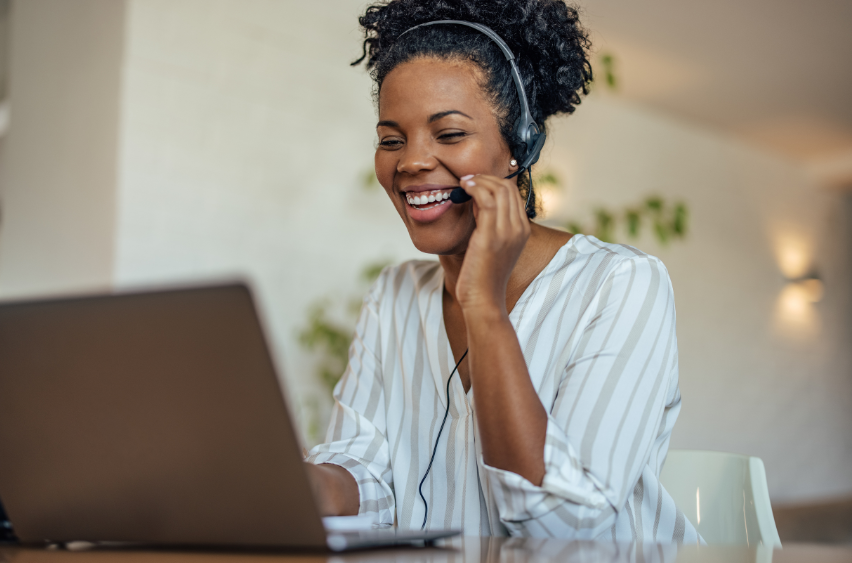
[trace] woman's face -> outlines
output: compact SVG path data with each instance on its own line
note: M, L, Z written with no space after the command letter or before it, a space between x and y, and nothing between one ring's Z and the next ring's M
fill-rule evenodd
M420 58L399 65L386 76L379 95L378 144L374 160L377 178L390 197L408 230L413 243L422 252L445 255L463 252L475 227L471 201L463 204L453 204L447 199L451 190L459 185L459 177L471 174L487 174L503 178L510 173L511 152L501 135L492 104L486 99L478 81L481 70L470 62Z

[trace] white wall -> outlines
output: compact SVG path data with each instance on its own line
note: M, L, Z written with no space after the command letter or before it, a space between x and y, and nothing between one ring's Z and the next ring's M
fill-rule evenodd
M3 215L0 227L0 296L12 296L103 289L112 282L119 105L124 25L124 2L112 0L29 0L15 2L12 7L10 100L12 108L12 124L3 143L0 169Z
M384 193L363 190L361 176L372 165L374 116L368 76L346 64L361 53L356 20L363 1L283 2L276 0L127 0L115 237L102 229L98 241L115 245L113 277L120 287L241 276L254 282L288 377L290 392L307 423L310 401L324 391L313 378L313 363L295 341L309 304L320 297L346 297L361 290L356 279L362 265L379 258L402 259L417 255ZM581 216L599 202L612 207L655 193L686 200L693 214L689 240L661 249L648 237L635 244L662 257L672 274L678 304L683 412L673 440L674 446L722 449L760 455L766 462L774 502L852 493L852 364L848 343L852 341L851 204L839 195L815 190L800 167L712 132L678 122L600 94L586 100L573 117L554 120L543 164L562 173L568 188L557 216ZM826 282L825 300L795 318L779 319L777 305L785 287L776 252L799 244ZM51 279L75 279L75 270L36 271L0 252L0 272L31 272L27 287L41 287ZM31 207L7 206L7 221L23 223L44 213L35 203ZM51 256L50 248L33 246L33 260ZM80 217L101 217L94 208L80 212ZM102 193L99 201L106 205L113 195ZM39 183L32 190L53 193Z

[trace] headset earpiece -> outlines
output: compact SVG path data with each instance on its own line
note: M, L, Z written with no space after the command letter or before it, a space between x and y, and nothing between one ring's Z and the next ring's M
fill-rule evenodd
M528 169L539 160L540 154L546 140L546 135L543 131L535 134L531 140L532 141L532 145L521 165L521 167Z
M539 160L540 154L546 140L546 135L543 131L532 135L529 141L526 142L528 148L526 152L520 157L518 170L517 170L506 178L512 178L520 174L524 171L528 169Z

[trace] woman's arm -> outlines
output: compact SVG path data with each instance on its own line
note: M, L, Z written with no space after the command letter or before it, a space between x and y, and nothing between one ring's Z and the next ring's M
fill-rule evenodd
M547 422L547 414L531 381L517 336L509 318L507 306L507 289L514 270L530 236L531 227L516 186L504 180L489 176L477 176L460 183L475 200L476 228L470 240L454 290L450 289L463 312L469 349L468 362L471 382L476 394L476 412L484 460L488 465L518 474L534 484L541 484L545 469L543 456Z
M576 326L571 327L573 345L563 351L558 363L562 366L555 402L549 406L544 453L545 474L540 487L511 472L485 466L486 482L497 503L501 519L512 535L554 535L584 540L604 535L626 541L695 541L697 537L659 483L656 460L664 458L671 429L678 414L680 403L677 382L677 348L673 292L665 268L655 257L611 254L607 273L600 279L590 273L578 281L591 298ZM624 510L631 518L619 519Z
M543 454L546 434L547 414L532 384L514 328L506 315L491 311L477 311L473 314L466 314L471 382L476 394L476 414L485 464L520 475L535 485L540 485L545 471Z
M525 240L524 233L505 226L518 196L498 179L476 177L476 186L461 185L477 199L477 227L454 288L465 319L470 358L470 380L476 391L476 411L486 477L483 484L495 498L501 520L512 535L595 538L612 530L612 538L634 539L641 537L680 541L684 536L683 518L659 484L658 477L648 463L653 450L665 450L669 435L659 430L678 413L677 354L673 295L667 273L659 260L649 256L610 252L606 274L585 280L587 295L592 295L580 325L565 328L577 332L578 346L564 350L560 362L564 367L555 404L544 408L535 392L514 330L508 322L505 293L514 289L506 270L518 260L515 240ZM619 514L626 509L635 517L648 498L656 499L657 514L652 533L641 532L641 519L616 530ZM502 232L497 226L502 188L506 187L504 196ZM489 210L494 218L483 217Z

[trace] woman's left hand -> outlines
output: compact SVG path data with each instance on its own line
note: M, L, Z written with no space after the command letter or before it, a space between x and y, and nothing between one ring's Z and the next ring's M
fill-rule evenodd
M518 188L513 182L492 176L478 175L472 178L463 177L459 183L472 197L476 226L470 238L456 284L456 298L463 311L469 354L467 358L470 382L476 393L476 414L484 461L491 466L515 473L536 485L541 484L545 471L543 451L546 438L547 414L532 383L514 326L509 322L506 299L510 277L531 234L531 227Z
M510 275L530 235L531 230L524 204L516 185L508 180L488 175L462 176L459 184L473 199L472 203L476 227L470 239L456 286L456 298L466 315L472 312L495 313L506 314L506 291Z

